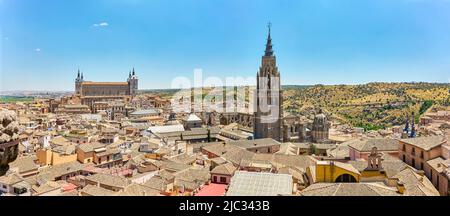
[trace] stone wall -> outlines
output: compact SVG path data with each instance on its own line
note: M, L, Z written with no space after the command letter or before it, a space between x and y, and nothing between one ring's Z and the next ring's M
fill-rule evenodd
M4 175L8 171L9 167L9 163L13 161L17 158L18 152L19 124L15 112L6 110L0 110L0 176Z

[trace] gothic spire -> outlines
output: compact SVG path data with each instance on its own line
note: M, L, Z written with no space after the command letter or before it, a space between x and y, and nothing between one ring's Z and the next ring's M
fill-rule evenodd
M407 117L404 129L403 131L407 133L409 132L409 118L407 115Z
M80 69L78 69L77 79L80 79Z
M272 43L271 34L271 25L273 24L269 23L268 25L268 29L269 29L267 41L266 45L265 56L273 56L273 51L272 47L273 47Z
M132 75L135 76L135 70L133 66L133 68Z
M83 82L84 78L83 73L81 73L81 79Z

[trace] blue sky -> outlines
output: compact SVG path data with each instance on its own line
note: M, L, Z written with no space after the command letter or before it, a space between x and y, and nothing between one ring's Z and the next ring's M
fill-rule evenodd
M133 66L139 75L141 89L169 88L174 77L181 76L192 77L194 68L202 68L205 76L217 76L221 78L232 76L255 76L260 64L267 35L267 22L272 22L272 37L283 84L351 84L384 81L394 82L407 81L450 82L450 0L224 0L0 0L0 19L1 33L0 44L1 74L0 90L73 90L76 71L79 67L84 73L85 79L95 81L124 81Z

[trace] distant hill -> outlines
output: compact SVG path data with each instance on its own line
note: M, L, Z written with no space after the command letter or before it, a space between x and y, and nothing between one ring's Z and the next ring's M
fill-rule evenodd
M292 88L284 90L284 109L288 112L295 114L307 114L312 109L322 108L336 119L354 126L362 127L368 130L384 128L394 125L402 124L406 121L406 117L414 112L416 122L422 114L433 105L438 106L449 106L450 102L450 83L369 83L361 85L317 85L305 88Z

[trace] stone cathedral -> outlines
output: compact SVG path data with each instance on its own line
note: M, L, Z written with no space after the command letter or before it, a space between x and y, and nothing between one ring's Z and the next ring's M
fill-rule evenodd
M254 130L254 139L267 138L271 138L278 141L282 141L282 132L281 134L283 113L282 112L282 93L280 81L280 75L276 63L276 56L274 55L271 34L271 26L269 23L269 31L266 46L265 53L262 59L262 63L258 73L257 74L257 86L254 94L256 97L254 108L255 109L254 116L254 122L253 126Z

